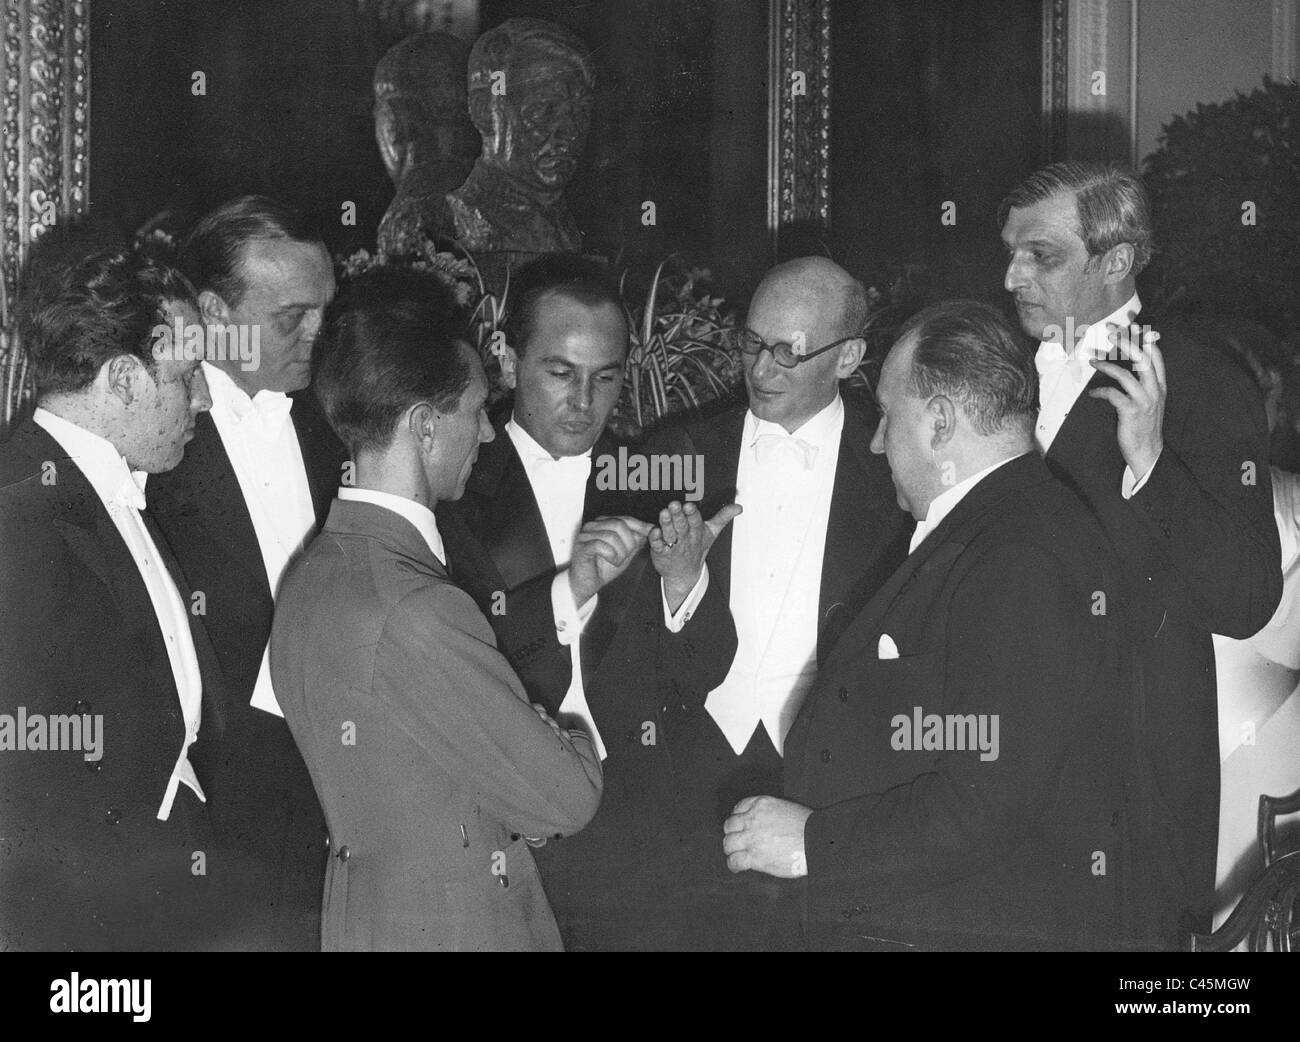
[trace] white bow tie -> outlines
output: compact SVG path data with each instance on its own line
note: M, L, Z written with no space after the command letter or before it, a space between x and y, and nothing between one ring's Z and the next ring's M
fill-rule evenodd
M291 412L293 400L283 393L261 390L251 400L251 406L238 420L241 425L250 424L266 441L278 438Z
M549 455L541 455L531 456L529 460L529 467L543 467L571 475L582 473L585 477L589 472L591 464L591 456L586 454L571 456L563 456L555 459Z
M753 444L756 461L761 465L767 465L782 460L797 463L803 470L810 470L814 465L818 451L818 447L805 440L783 432L767 432L756 435Z
M128 478L123 480L113 495L113 504L140 511L146 507L146 499L144 490L148 473L144 471L131 471Z
M1094 371L1089 362L1096 356L1096 352L1085 342L1078 343L1072 353L1067 353L1061 344L1053 341L1040 343L1035 356L1035 365L1040 377L1040 384L1050 388L1053 381L1059 378L1063 371L1069 369L1076 381L1086 384L1091 378Z

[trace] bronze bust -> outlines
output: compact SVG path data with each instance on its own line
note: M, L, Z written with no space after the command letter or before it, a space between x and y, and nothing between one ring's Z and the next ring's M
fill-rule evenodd
M413 34L389 49L377 65L373 79L376 141L397 193L381 221L378 233L378 249L395 257L417 253L426 237L433 238L443 219L446 193L460 185L471 169L479 148L478 136L468 116L465 83L467 45L455 37L438 31Z
M507 251L529 253L582 251L581 235L565 203L563 192L576 170L590 125L594 85L593 64L587 48L573 33L553 23L533 18L514 18L482 35L471 49L468 66L468 101L470 117L482 138L482 151L463 185L446 195L448 230L472 253Z

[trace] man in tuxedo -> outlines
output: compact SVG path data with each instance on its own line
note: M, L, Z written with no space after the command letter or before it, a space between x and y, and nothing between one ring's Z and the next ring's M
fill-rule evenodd
M182 244L179 262L196 287L205 341L204 371L214 401L210 413L201 417L183 465L150 487L150 502L194 589L203 595L201 610L229 682L233 701L210 797L215 823L226 837L268 867L275 883L256 895L268 926L257 946L275 950L316 950L319 945L319 910L326 855L324 821L307 772L277 705L269 671L267 645L276 590L286 565L315 532L342 474L344 450L325 422L308 387L312 349L334 289L332 262L313 223L273 199L251 196L232 200L201 219Z
M875 415L857 399L840 393L840 384L860 365L865 345L860 333L868 311L865 289L843 269L822 257L786 261L769 271L756 290L735 344L741 355L750 403L672 431L681 442L676 451L700 454L705 464L704 514L734 499L744 510L721 536L707 558L708 588L727 600L738 632L738 651L724 680L674 704L666 725L674 759L681 833L681 948L769 949L797 943L789 888L777 879L729 874L720 846L721 825L739 798L780 792L784 741L831 638L843 624L843 603L851 588L882 583L906 555L908 525L896 504L885 463L868 451Z
M487 383L476 352L456 336L464 321L437 282L409 272L380 269L349 285L322 347L317 383L325 411L356 460L356 483L341 488L323 530L285 578L273 628L272 671L283 708L322 799L333 843L322 915L325 950L560 950L561 942L528 847L542 838L577 831L594 815L601 795L601 763L587 734L563 730L541 706L533 706L469 596L451 581L435 506L461 497L479 447L495 437L486 415ZM640 538L625 526L606 526L591 570L605 580L628 565ZM586 558L589 540L581 536L574 555Z
M1152 240L1146 196L1139 179L1117 168L1065 162L1038 171L1010 193L999 209L1003 240L1010 254L1005 280L1025 332L1039 343L1040 411L1034 435L1050 469L1090 505L1123 562L1122 606L1132 617L1141 676L1133 707L1142 737L1131 766L1134 821L1151 823L1151 833L1141 837L1151 875L1133 890L1153 913L1149 944L1176 947L1190 928L1208 929L1214 887L1219 781L1216 688L1211 632L1244 639L1265 626L1281 597L1280 550L1273 517L1265 412L1257 390L1246 375L1197 340L1196 331L1147 313L1137 295L1134 280L1151 255Z
M665 491L665 507L617 486L618 447L604 430L619 397L628 347L628 326L618 290L599 267L579 257L552 254L523 268L513 282L502 375L514 392L512 412L496 426L497 437L481 450L463 498L440 509L454 577L475 597L533 700L567 723L576 722L592 735L604 759L605 795L598 817L578 835L540 848L536 858L568 949L635 949L668 945L675 880L664 874L664 850L673 846L671 753L662 736L664 708L688 686L715 683L724 676L736 643L723 598L702 580L703 561L714 538L736 511L726 506L707 522L693 503L680 504L686 489ZM603 585L595 571L594 548L631 537L643 548L620 575ZM652 456L653 445L636 450Z
M848 600L851 620L830 651L786 741L785 800L759 794L739 802L725 825L724 848L732 871L803 879L806 935L815 948L892 950L1111 948L1123 942L1119 895L1127 870L1120 757L1129 737L1120 624L1106 606L1114 570L1105 537L1082 503L1052 476L1033 446L1036 381L1030 358L1000 314L985 305L955 300L927 308L907 325L883 365L878 393L882 416L870 449L886 455L901 504L917 522L908 559L881 588L860 584Z
M83 252L75 235L38 245L24 275L19 324L35 377L38 408L0 447L0 653L5 679L0 691L0 950L189 950L238 945L238 907L217 895L233 864L213 841L204 800L209 777L199 753L215 727L212 681L220 677L200 622L190 614L191 593L144 504L145 479L176 467L210 398L197 358L185 359L164 333L172 320L197 321L193 290L179 272L126 251Z

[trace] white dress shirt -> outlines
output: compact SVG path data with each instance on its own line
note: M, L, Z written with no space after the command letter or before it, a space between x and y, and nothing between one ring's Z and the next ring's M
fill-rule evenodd
M1092 359L1108 359L1113 348L1109 340L1108 322L1127 330L1130 323L1129 313L1139 313L1142 303L1135 292L1122 306L1098 322L1087 326L1076 346L1052 342L1040 342L1035 359L1040 381L1040 411L1034 434L1041 450L1045 455L1095 371L1089 363ZM1126 465L1122 483L1122 495L1126 500L1143 487L1154 468L1154 464L1139 480Z
M200 731L202 680L185 604L139 512L145 507L144 490L147 474L130 470L124 458L109 441L42 408L37 408L32 419L55 439L84 474L104 506L127 547L146 588L165 645L184 720L185 734L156 818L168 821L179 784L184 783L202 800L207 800L188 758L188 751Z
M212 400L211 415L243 494L258 543L273 599L289 561L300 551L315 529L315 515L301 451L291 415L292 399L281 392L263 390L251 397L222 370L204 361L203 367ZM269 666L269 649L264 649L251 703L254 707L282 716L274 695Z
M422 504L405 497L377 490L350 486L340 486L336 498L346 501L364 502L382 507L403 517L414 526L438 561L446 567L446 556L443 542L437 526L435 514Z
M778 753L815 675L820 592L825 541L844 420L843 402L837 394L832 402L792 434L747 412L737 473L737 501L744 511L733 521L730 604L738 635L738 648L728 677L706 698L706 708L737 755L742 752L761 723Z
M571 648L571 683L559 708L559 715L578 719L591 736L594 747L603 761L606 752L585 696L580 653L580 635L597 605L598 594L581 606L576 605L567 570L572 556L573 546L582 522L587 485L592 466L591 449L582 455L555 458L545 449L512 417L504 427L522 462L540 512L557 572L551 588L553 613L559 644Z
M923 541L952 511L965 496L984 478L1007 463L1021 455L1010 456L976 473L947 489L931 501L925 519L918 523L909 545L909 554L913 552Z

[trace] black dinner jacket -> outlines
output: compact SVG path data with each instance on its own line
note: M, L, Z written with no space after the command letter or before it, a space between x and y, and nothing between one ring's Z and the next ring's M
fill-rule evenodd
M1045 457L1050 470L1088 504L1110 538L1122 564L1126 604L1141 640L1137 653L1143 676L1133 707L1142 741L1132 766L1135 821L1149 823L1150 878L1145 885L1164 910L1151 943L1174 948L1189 928L1207 928L1215 881L1219 795L1219 762L1216 683L1211 632L1243 640L1267 623L1281 598L1280 548L1273 513L1266 420L1259 392L1245 373L1197 341L1192 331L1144 312L1137 319L1159 331L1169 387L1163 424L1164 449L1146 485L1126 502L1120 492L1125 465L1116 440L1116 412L1108 402L1087 396L1102 378L1096 374L1067 417Z
M1112 948L1122 945L1121 892L1128 853L1121 760L1129 725L1121 627L1114 611L1096 612L1096 591L1114 593L1115 567L1106 539L1079 500L1052 478L1036 451L1007 463L977 484L877 592L861 588L851 599L852 620L831 649L786 741L785 794L813 811L806 826L805 918L809 944L826 949ZM913 720L920 714L973 715L999 721L998 756L909 745L896 722ZM892 637L899 656L879 658L880 635Z
M184 737L184 725L171 666L151 600L128 548L85 475L47 432L29 418L0 447L0 657L4 670L0 709L3 714L103 716L102 759L87 762L82 752L0 751L0 948L7 950L174 950L241 949L262 929L246 898L269 883L239 852L229 849L213 833L207 807L181 785L168 822L155 819ZM213 782L211 750L226 726L221 672L200 619L190 616L190 627L204 682L200 737L189 757L205 791ZM187 606L191 592L156 525L153 539Z
M263 945L272 949L319 950L319 918L326 852L326 826L309 774L284 719L249 705L262 656L270 635L274 604L253 524L236 475L211 415L202 413L182 462L174 471L151 478L146 488L150 506L167 537L192 588L205 593L205 622L230 688L228 737L219 753L211 802L214 823L221 835L275 871L279 882L263 895L276 926ZM292 415L319 527L343 476L345 450L328 425L311 389L293 393Z
M846 595L863 581L881 583L905 557L914 522L898 505L886 457L872 454L869 447L878 421L874 407L850 393L842 394L845 413L827 529L819 596L818 661L844 625L843 608ZM704 461L705 492L702 503L706 517L735 499L737 475L747 406L738 405L710 419L692 421L679 429L685 443L678 450L702 454ZM720 535L708 558L710 574L729 600L730 595L732 530L730 525Z
M777 795L782 790L781 760L760 728L745 751L737 756L705 708L705 700L715 684L684 687L666 713L667 738L672 752L677 838L669 858L676 876L660 915L672 931L662 947L695 950L768 950L792 945L785 921L792 916L789 888L775 880L759 880L751 873L734 876L727 869L721 841L723 822L740 799L760 794ZM855 586L879 587L905 557L914 523L898 506L886 459L869 451L877 420L871 406L844 392L845 416L829 513L819 595L818 662L846 622L844 603ZM666 451L697 454L703 458L704 494L700 506L706 518L734 499L746 408L738 404L719 413L661 429L657 434ZM727 526L709 552L710 594L716 592L729 612L733 527Z
M601 806L594 820L578 834L549 842L535 854L567 950L640 949L653 944L646 931L663 922L675 895L656 884L661 867L677 843L673 792L677 754L668 738L670 714L680 703L698 703L729 671L737 642L725 595L712 583L695 612L676 635L664 626L660 579L644 549L618 578L604 588L579 643L585 695L607 751ZM550 591L556 568L542 518L525 469L504 427L508 412L495 424L496 439L482 446L462 499L439 504L437 515L453 580L470 593L491 624L499 646L518 674L530 698L555 714L571 682L571 652L557 641ZM597 481L602 456L618 454L615 440L604 434L592 449L593 464L582 517L630 515L652 522L659 505L654 494L599 489ZM632 451L657 452L653 441Z
M508 410L494 422L495 440L482 445L461 500L439 504L437 514L454 580L471 594L492 624L500 648L523 681L530 698L554 714L570 684L572 669L570 649L557 641L550 588L557 571L544 523L523 463L504 427L510 415ZM580 648L585 685L599 667L640 570L635 562L627 572L600 592L595 611L584 628ZM609 434L603 434L592 450L593 467L587 485L582 520L628 513L624 496L617 491L597 489L598 457L618 450Z

